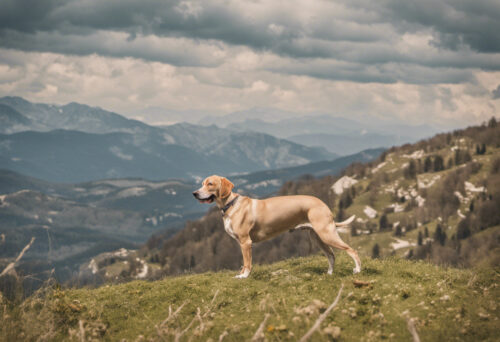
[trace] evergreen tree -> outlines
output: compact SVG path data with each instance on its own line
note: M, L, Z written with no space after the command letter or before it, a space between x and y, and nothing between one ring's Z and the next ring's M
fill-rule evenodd
M439 155L434 156L433 169L434 172L438 172L444 170L444 162L443 158Z
M424 161L424 165L423 168L424 172L428 172L431 171L432 165L432 161L430 157L431 156L427 156Z
M433 235L434 241L438 242L441 246L444 246L446 239L446 233L442 228L440 224L438 224L434 233L434 237Z
M375 259L380 257L380 248L378 244L376 242L372 249L372 258Z
M381 231L385 230L389 228L389 223L387 217L388 216L384 213L380 218L379 223L379 230Z
M429 236L429 232L427 227L425 227L424 232L425 239L426 238L430 237Z
M422 246L423 242L423 236L421 231L419 231L418 236L418 246Z

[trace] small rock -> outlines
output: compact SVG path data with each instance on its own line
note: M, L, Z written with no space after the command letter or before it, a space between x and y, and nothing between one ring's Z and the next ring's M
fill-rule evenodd
M448 301L450 300L450 296L449 295L445 295L439 298L441 299L439 300L444 301Z
M323 331L324 333L331 336L333 339L337 339L339 338L341 333L341 329L339 327L331 325L330 325L323 329Z
M480 312L479 311L478 315L481 320L488 320L490 316L488 313Z

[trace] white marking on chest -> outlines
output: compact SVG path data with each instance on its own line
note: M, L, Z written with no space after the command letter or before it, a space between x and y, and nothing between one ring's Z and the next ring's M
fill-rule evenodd
M223 219L225 231L233 238L236 240L237 240L237 237L233 230L231 221L230 217L226 217Z

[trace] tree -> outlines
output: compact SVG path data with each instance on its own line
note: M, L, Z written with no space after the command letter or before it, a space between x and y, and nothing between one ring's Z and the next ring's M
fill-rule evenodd
M340 222L344 220L345 214L343 209L339 204L339 210L337 214L336 219L339 223Z
M356 236L358 235L357 230L355 226L356 225L351 225L351 226L350 230L351 236Z
M457 227L457 229L456 238L459 240L464 239L470 236L471 234L470 227L469 229L470 224L470 220L469 217L466 217L466 218L460 221Z
M343 209L347 208L351 205L353 201L351 196L350 191L344 191L344 192L341 197L339 203L339 209Z
M404 170L404 177L408 179L415 179L416 177L417 172L416 168L416 164L414 160L411 160L409 163L408 168L407 166Z
M434 172L438 172L444 170L444 162L443 158L439 155L434 156L433 169Z
M427 226L426 226L424 230L424 234L425 238L428 238L429 236L429 232Z
M423 242L423 236L421 231L419 231L418 234L418 246L422 246Z
M476 146L476 154L479 155L484 155L486 152L486 146L484 142L481 146L477 145Z
M434 233L434 237L433 235L434 241L438 242L441 246L444 246L445 242L447 237L446 234L442 228L440 224L438 224Z
M372 249L372 258L375 259L380 257L380 248L378 244L376 242Z
M389 228L389 223L387 217L388 216L384 213L380 218L379 223L379 228L381 231L385 230Z
M395 236L399 237L402 236L402 230L400 226L398 225L395 230L394 235Z
M432 161L430 157L431 156L427 156L424 161L424 166L423 168L424 172L428 172L431 171L432 165Z
M497 122L495 118L496 117L492 117L489 121L488 123L488 127L491 128L496 128L497 126Z

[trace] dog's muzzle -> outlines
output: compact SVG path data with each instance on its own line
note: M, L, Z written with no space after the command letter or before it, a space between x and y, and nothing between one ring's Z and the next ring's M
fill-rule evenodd
M211 203L214 201L215 197L212 193L209 197L201 197L199 191L195 191L194 193L193 191L193 196L201 203Z

